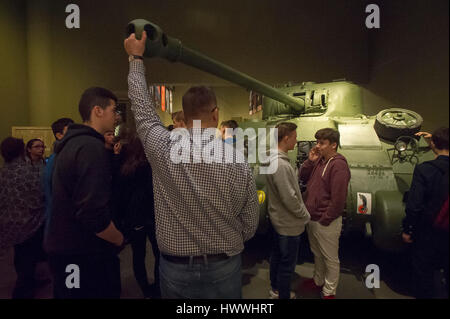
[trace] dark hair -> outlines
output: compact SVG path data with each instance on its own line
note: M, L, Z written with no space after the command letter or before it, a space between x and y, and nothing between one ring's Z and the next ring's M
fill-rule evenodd
M182 105L185 119L192 119L201 118L203 114L204 114L213 110L213 107L217 106L217 102L215 94L213 90L204 86L197 86L195 87L191 87L183 96L182 101Z
M168 131L172 131L174 128L174 126L175 125L171 124L167 127Z
M92 110L95 106L99 106L104 109L111 104L110 100L117 102L117 97L110 91L104 88L98 87L93 87L84 91L81 97L79 104L79 112L83 121L86 122L90 120Z
M336 143L337 145L336 149L341 146L340 145L340 134L338 130L331 128L325 128L318 130L315 134L315 138L317 139L328 140L331 144Z
M27 150L32 147L34 142L39 141L43 143L44 145L44 141L40 140L42 139L32 139L28 141L25 148L26 156L31 159L31 156L29 151Z
M449 150L449 128L445 127L443 127L436 129L433 133L431 139L437 149L442 150Z
M120 143L121 137L119 136L114 136L113 141L113 143L114 145L118 143L119 141Z
M283 137L287 136L297 129L297 125L293 123L289 122L282 122L284 123L280 123L274 128L278 129L278 142L280 142L283 138Z
M180 121L184 121L184 115L183 111L178 111L173 113L172 114L172 120Z
M238 126L238 125L236 121L234 120L227 120L229 121L224 121L219 125L222 127L232 128L233 130L239 127Z
M133 175L136 169L147 162L147 160L143 146L141 140L136 136L131 136L129 141L124 148L122 152L123 156L123 162L120 169L120 173L124 176L128 176Z
M63 134L64 128L70 124L73 124L74 122L72 119L68 118L60 118L51 125L53 133L56 139L56 134L58 133Z
M24 155L25 144L24 143L23 139L19 139L12 137L6 137L2 142L0 146L1 152L2 157L3 157L5 162L8 163L19 157Z

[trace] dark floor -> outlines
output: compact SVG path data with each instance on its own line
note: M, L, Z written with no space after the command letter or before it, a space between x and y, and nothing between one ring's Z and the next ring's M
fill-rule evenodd
M341 259L341 272L340 281L337 293L337 298L354 299L403 299L410 298L410 286L409 259L407 253L398 255L388 254L376 250L368 239L355 233L342 238L340 251ZM243 299L263 299L268 298L268 292L270 288L269 275L269 266L270 242L267 236L257 236L247 243L243 256ZM299 287L304 278L311 278L313 274L312 256L307 245L308 241L304 240L300 252L299 259L292 285L292 289L296 292L298 298L319 298L319 295L312 295L302 291ZM131 249L128 245L121 253L122 298L144 298L134 278L131 262ZM10 298L16 277L13 265L13 249L0 257L0 299ZM379 265L380 273L380 288L368 289L365 285L366 267L369 263ZM36 290L36 298L43 299L52 298L51 281ZM148 243L147 265L149 280L153 280L153 257L150 246ZM38 267L36 276L41 279L49 278L49 271L46 263L41 263ZM443 291L438 295L442 298L448 298L448 294ZM436 273L436 280L439 285L440 279L439 273Z

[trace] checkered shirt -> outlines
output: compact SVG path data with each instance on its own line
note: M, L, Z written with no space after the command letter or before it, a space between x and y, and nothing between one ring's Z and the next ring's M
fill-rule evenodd
M176 152L178 145L192 146L196 129L184 130L184 138L174 138L174 131L170 132L165 128L158 116L146 82L144 62L140 60L135 60L130 63L130 70L128 78L129 94L135 119L137 132L143 143L147 158L152 166L155 203L156 233L158 245L162 253L177 256L193 256L224 253L230 256L238 254L244 249L243 243L254 235L258 224L259 207L254 179L248 163L239 156L243 156L230 145L225 143L220 138L201 142L201 147L205 152L205 145L222 147L223 152L213 152L214 156L212 163L195 163L199 152L189 152L186 158L190 163L174 163L171 159L171 151ZM242 160L233 163L238 158ZM197 131L204 132L204 128Z

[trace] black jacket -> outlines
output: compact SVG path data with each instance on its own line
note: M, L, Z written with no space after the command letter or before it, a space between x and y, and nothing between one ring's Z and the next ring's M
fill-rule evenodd
M445 199L446 193L448 196L448 185L446 190L443 189L443 172L448 172L449 168L449 156L439 156L434 160L425 162L416 166L414 171L412 183L406 201L406 216L403 221L403 232L414 236L418 233L433 233L432 224L435 216L440 209Z
M120 173L119 169L116 173L114 184L114 197L117 225L127 238L130 234L136 227L147 226L153 229L155 228L154 199L152 177L152 170L150 164L147 162L139 166L133 174L126 176Z
M116 252L114 245L100 238L96 234L106 229L112 220L110 207L111 193L111 163L104 145L104 137L93 129L84 125L75 124L70 126L65 136L55 148L56 157L52 180L52 208L47 225L44 243L44 247L49 254L107 254Z

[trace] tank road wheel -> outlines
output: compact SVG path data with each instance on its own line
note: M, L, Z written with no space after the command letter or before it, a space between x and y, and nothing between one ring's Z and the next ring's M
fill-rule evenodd
M379 137L389 141L395 142L399 136L412 136L420 130L423 119L419 114L410 110L399 108L391 108L383 110L377 114L375 123L374 128L376 132Z

